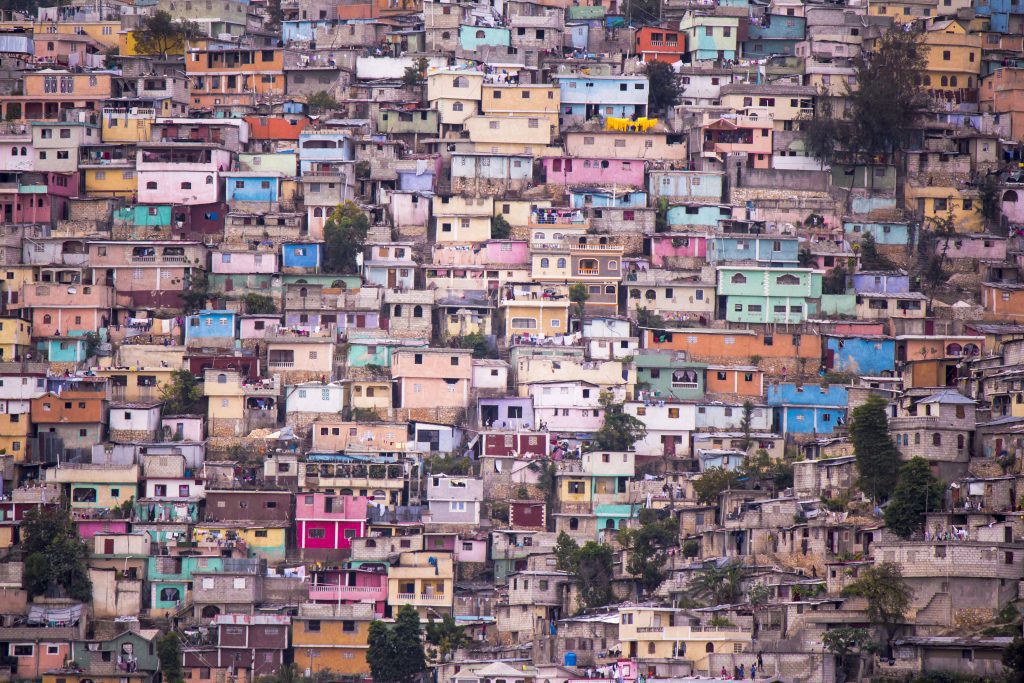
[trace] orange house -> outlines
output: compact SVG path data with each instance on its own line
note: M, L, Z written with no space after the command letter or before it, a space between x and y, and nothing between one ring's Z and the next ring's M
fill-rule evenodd
M763 395L764 374L758 367L751 365L709 365L706 369L706 376L705 389L707 393L722 394L731 394L752 397L759 397Z
M245 116L244 120L250 125L250 139L257 140L299 140L299 135L310 122L305 116L294 115L286 117Z
M799 358L807 362L819 362L821 355L820 335L809 333L778 333L766 336L762 331L746 330L704 329L675 329L669 330L643 329L644 348L686 352L690 361L730 364L735 362L750 363L753 357L775 361L789 360L795 367Z
M61 110L72 108L100 110L103 102L111 97L113 74L98 72L75 73L71 71L45 69L23 74L24 95L6 95L0 103L0 118L5 120L16 119L58 119Z
M681 56L686 52L686 34L680 31L656 27L644 26L636 34L636 51L642 58L644 62L661 61L671 64L681 60Z
M102 422L104 417L105 392L89 391L64 391L60 395L49 393L31 400L31 415L33 424L69 423L84 424Z
M981 285L982 302L985 312L985 318L995 320L1003 320L1007 319L1016 320L1024 319L1024 285L1013 283L1006 283L986 282Z
M190 50L186 62L186 71L192 83L190 96L192 108L211 108L217 105L253 105L259 96L283 95L285 91L285 80L283 68L283 50L275 48L255 49L236 49L203 48Z

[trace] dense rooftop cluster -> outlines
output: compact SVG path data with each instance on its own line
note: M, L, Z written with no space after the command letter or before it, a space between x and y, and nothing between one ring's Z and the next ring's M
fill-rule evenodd
M1024 230L1024 6L1008 0L543 0L74 0L43 8L12 0L0 15L0 680L58 683L333 683L566 683L588 679L632 683L693 677L830 683L864 677L959 682L1024 678L1019 589L1024 585Z

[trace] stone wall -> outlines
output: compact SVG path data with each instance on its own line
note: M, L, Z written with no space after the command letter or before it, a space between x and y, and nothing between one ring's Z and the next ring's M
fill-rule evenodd
M154 432L146 430L110 430L110 440L115 443L133 443L145 441L150 441L154 440L155 436Z

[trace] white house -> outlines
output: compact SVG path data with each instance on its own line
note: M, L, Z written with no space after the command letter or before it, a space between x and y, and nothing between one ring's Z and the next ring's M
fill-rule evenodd
M680 403L629 401L624 404L624 411L642 421L647 429L646 437L635 445L636 453L642 455L685 455L689 453L690 435L696 428L696 405L688 403Z
M303 413L340 414L344 408L345 404L344 398L345 386L343 382L307 382L299 384L285 386L286 408L286 414Z
M508 375L509 367L507 362L496 359L472 359L472 389L494 390L504 392L508 390Z
M148 441L155 440L158 434L162 434L160 414L161 402L111 402L108 420L110 436L112 441Z
M743 414L743 407L741 403L729 404L716 402L697 405L696 427L700 430L738 431ZM770 409L764 406L755 406L751 418L751 431L771 432L772 424L772 414Z

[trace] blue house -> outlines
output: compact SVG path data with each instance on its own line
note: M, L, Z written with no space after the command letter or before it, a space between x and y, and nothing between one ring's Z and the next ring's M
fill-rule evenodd
M698 226L710 228L717 228L720 220L727 220L732 218L732 208L727 206L704 204L686 204L669 207L667 214L667 221L669 225L675 227L691 227Z
M825 336L825 365L827 369L852 373L863 376L880 376L886 373L892 374L895 368L895 340L870 336L861 337L837 336Z
M669 197L684 200L690 200L717 203L722 201L724 186L724 174L719 172L673 170L650 170L648 177L648 189L653 197Z
M799 385L792 383L783 383L769 386L766 403L773 408L774 431L784 434L829 434L845 420L848 406L848 396L846 387L838 385Z
M292 41L312 41L315 37L315 33L318 28L328 28L338 22L330 20L295 20L281 22L282 35L282 39L286 44Z
M600 188L578 188L571 191L571 206L575 208L598 207L622 207L627 208L636 207L647 208L647 193L642 191L629 191L618 193Z
M187 345L194 340L226 340L235 338L236 322L237 313L229 310L216 310L206 309L186 317L185 340Z
M49 363L78 363L86 360L86 341L84 337L71 338L65 337L54 337L39 342L39 347L44 353Z
M282 268L298 268L314 270L318 270L321 264L321 244L312 242L284 242L282 246Z
M490 47L509 46L511 42L511 32L509 28L461 25L459 32L459 43L461 48L468 51L476 51Z
M314 165L354 161L354 150L352 141L349 133L329 130L320 131L304 130L299 137L299 152L300 172L305 174L315 170Z
M435 184L435 170L432 166L421 173L411 170L398 170L398 190L405 192L433 192Z
M853 274L854 291L858 294L904 294L910 292L910 280L908 272L901 270L893 271L863 271Z
M226 183L226 201L278 202L281 193L282 173L275 171L263 171L261 172L228 172L222 173Z
M907 223L891 222L861 222L850 220L846 220L843 225L845 238L852 242L858 242L866 235L870 234L878 245L907 246L910 232Z
M799 241L797 237L741 235L721 235L708 241L707 260L711 263L738 261L752 261L763 266L775 266L786 267L798 265Z
M583 76L572 75L556 77L560 88L561 118L568 123L572 118L580 121L587 120L598 116L628 118L634 115L646 116L649 84L646 76Z
M486 427L509 428L531 428L536 425L533 406L533 399L529 397L502 397L486 398L480 397L477 407L479 424Z
M999 33L1006 34L1010 33L1009 25L1011 13L1016 14L1020 11L1013 5L1017 4L1011 0L978 0L974 4L974 8L977 16L990 18L990 31L994 33Z
M747 40L742 43L744 58L760 59L776 55L794 55L796 44L805 39L805 17L766 14L758 20L752 20L749 25Z

